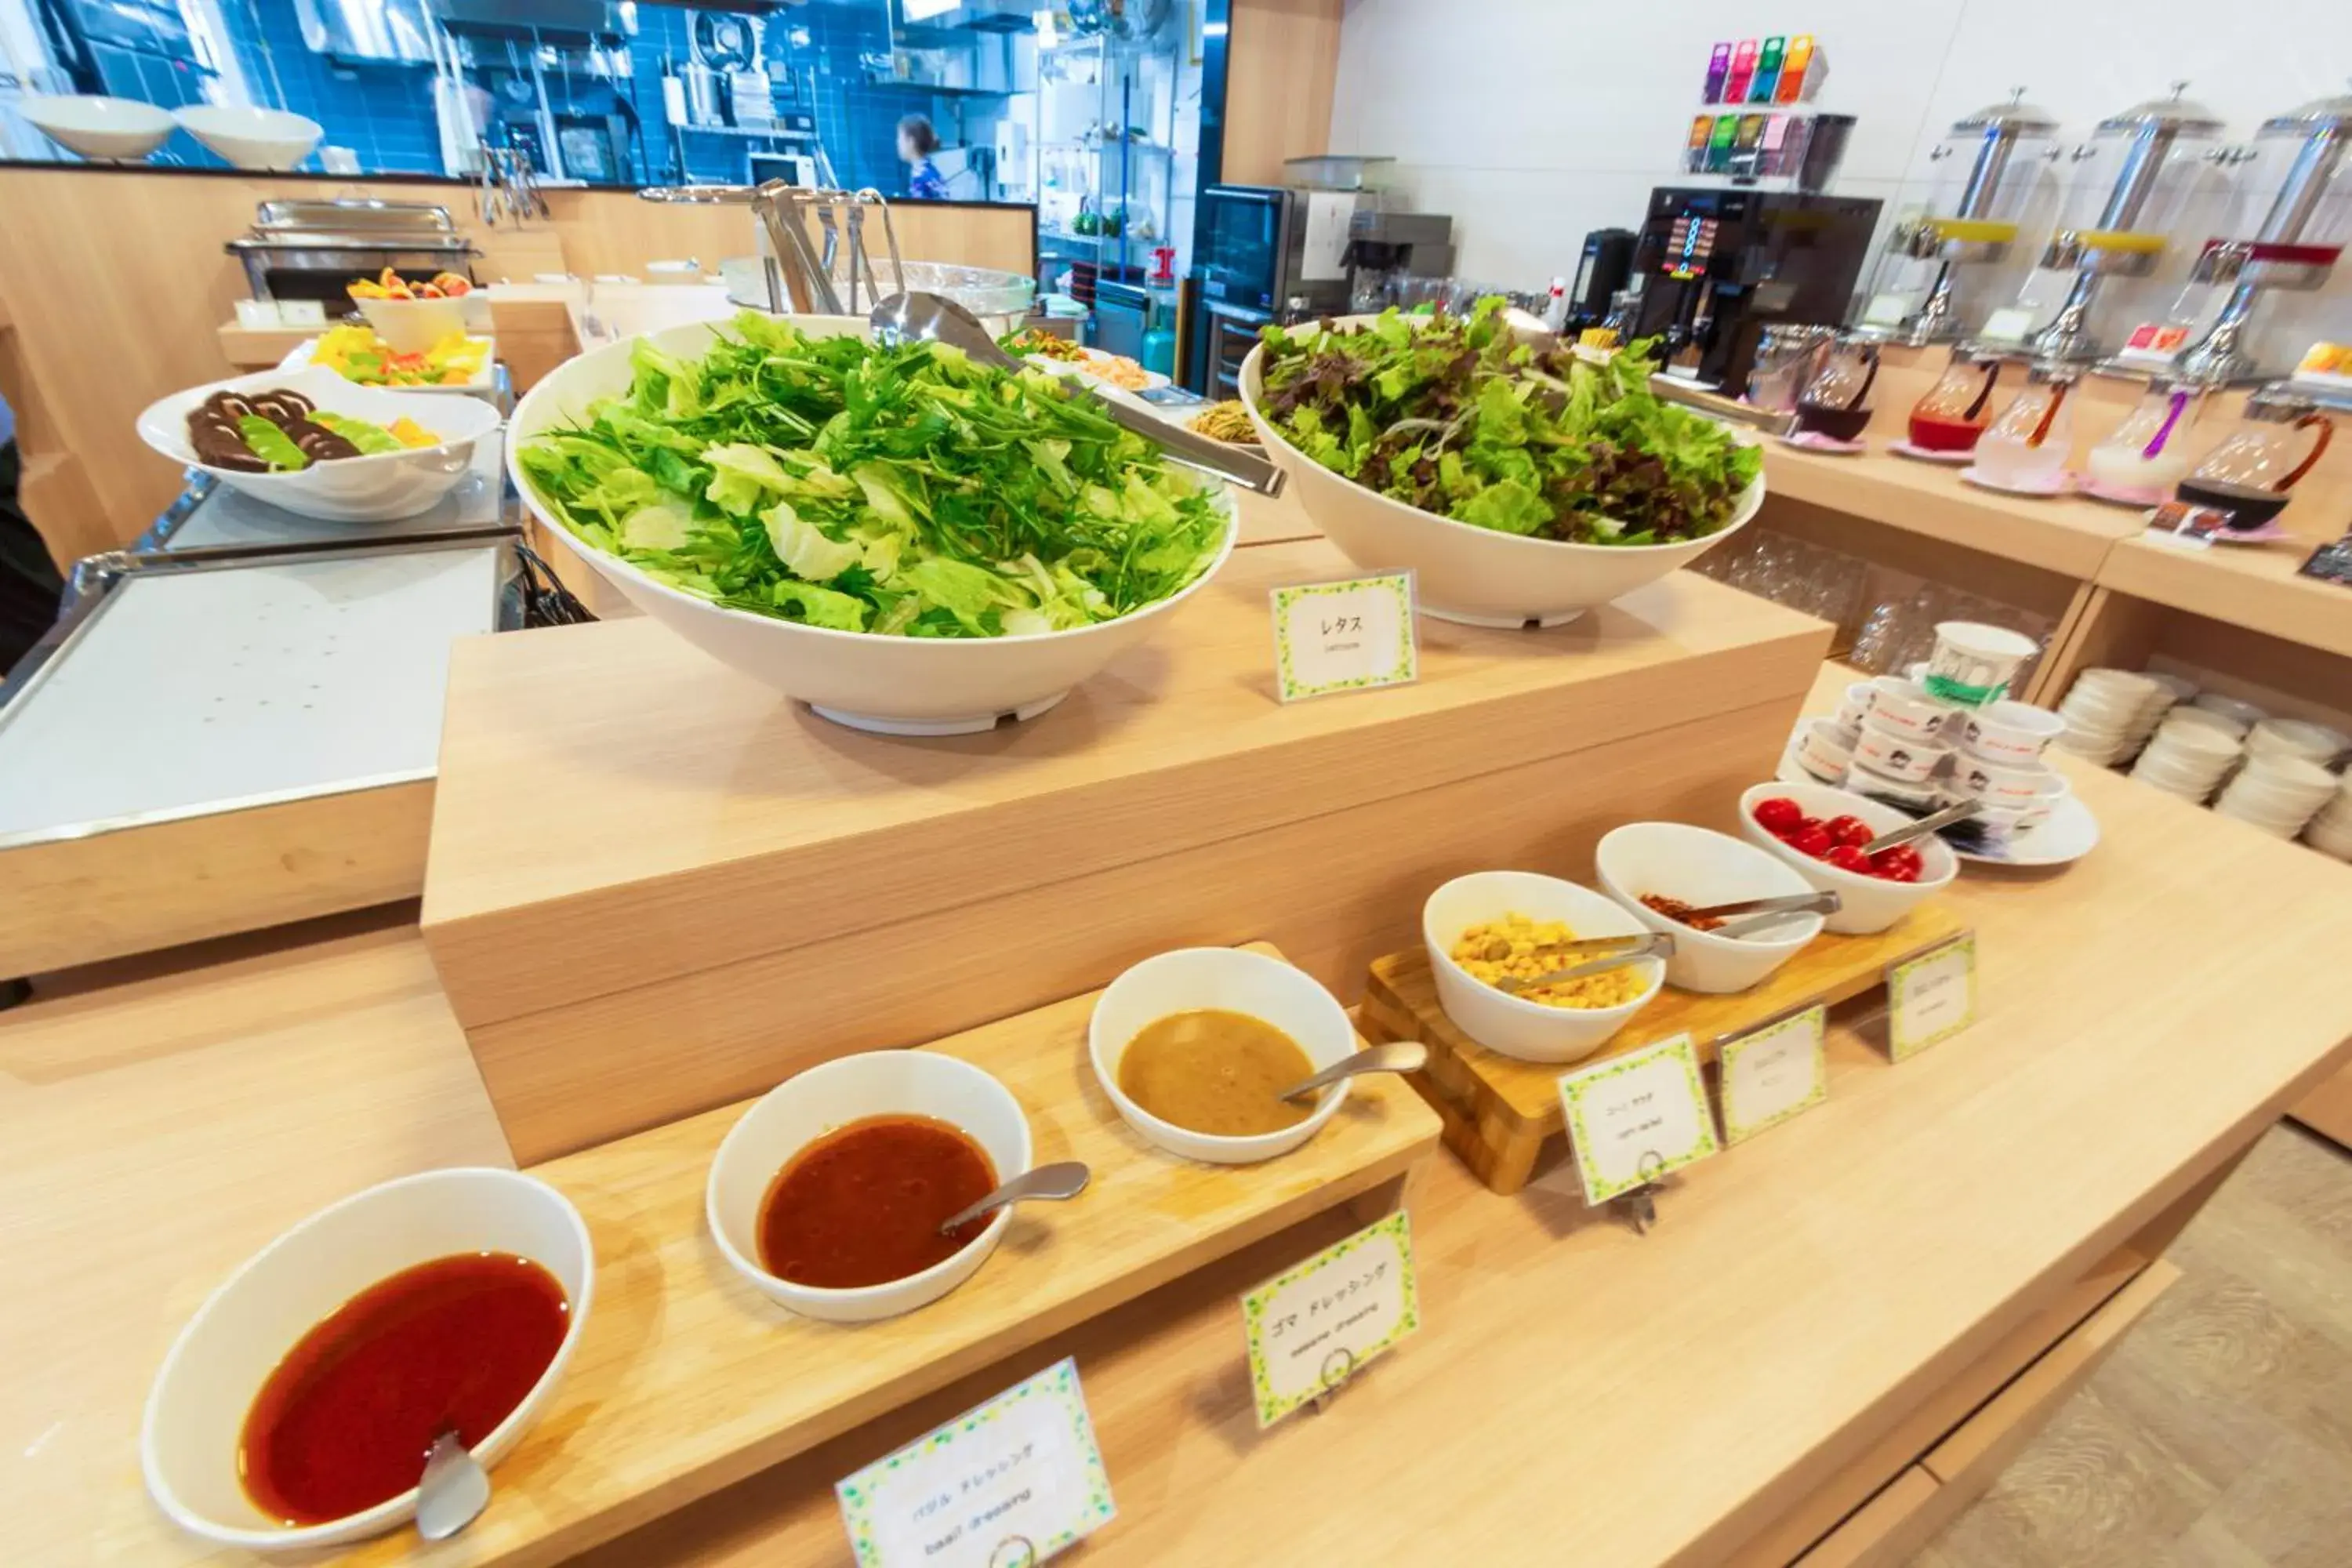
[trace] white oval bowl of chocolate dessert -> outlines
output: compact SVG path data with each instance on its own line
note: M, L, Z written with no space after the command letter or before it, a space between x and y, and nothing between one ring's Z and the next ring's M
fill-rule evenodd
M323 367L243 375L174 393L152 405L137 418L138 434L155 451L257 500L308 518L359 523L390 521L426 511L468 475L477 443L494 436L502 422L498 410L478 398L460 395L427 398L357 384Z

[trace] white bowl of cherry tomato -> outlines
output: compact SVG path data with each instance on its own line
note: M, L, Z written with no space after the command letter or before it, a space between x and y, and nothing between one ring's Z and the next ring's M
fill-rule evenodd
M1840 892L1843 907L1825 921L1828 931L1853 935L1883 931L1956 878L1958 861L1948 847L1933 836L1865 858L1860 847L1872 837L1907 825L1914 817L1845 790L1813 784L1773 782L1750 787L1740 798L1740 827L1749 841L1790 865L1813 887Z

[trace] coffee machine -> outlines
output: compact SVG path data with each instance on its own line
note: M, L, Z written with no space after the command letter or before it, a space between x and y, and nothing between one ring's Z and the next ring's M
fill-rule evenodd
M1660 187L1653 192L1635 252L1634 273L1646 280L1633 337L1662 339L1666 370L1737 394L1746 384L1759 334L1776 321L1832 325L1845 318L1882 206L1877 199L1731 188Z
M1584 240L1578 266L1567 291L1567 312L1563 331L1572 335L1601 324L1607 317L1612 298L1626 286L1633 267L1638 237L1632 230L1614 227L1591 230Z
M1411 279L1442 280L1452 272L1454 254L1449 216L1404 213L1360 208L1349 216L1349 241L1341 258L1349 275L1349 310L1358 313L1376 312L1391 305L1418 302L1407 297Z

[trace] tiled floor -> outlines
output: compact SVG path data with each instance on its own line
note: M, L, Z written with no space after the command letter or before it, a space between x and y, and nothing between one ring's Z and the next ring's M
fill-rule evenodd
M2168 1255L2185 1274L1995 1486L1913 1561L1913 1568L2346 1568L2352 1563L2352 1155L2288 1123L2273 1130Z

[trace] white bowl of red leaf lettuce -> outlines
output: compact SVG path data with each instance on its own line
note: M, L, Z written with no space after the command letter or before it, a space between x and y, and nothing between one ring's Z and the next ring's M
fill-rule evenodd
M1235 541L1234 505L1222 486L1166 464L1151 445L1117 427L1088 397L1044 372L999 373L945 345L875 346L861 318L775 318L748 311L730 321L685 324L581 355L556 369L526 397L513 416L509 468L528 504L631 603L717 658L846 723L898 733L961 733L1042 711L1144 637L1220 568Z
M1486 300L1466 316L1382 316L1268 330L1243 365L1240 392L1264 442L1314 523L1356 563L1376 570L1413 569L1420 608L1438 617L1483 625L1557 624L1645 586L1701 554L1754 517L1764 493L1760 455L1720 423L1654 397L1646 384L1652 365L1638 345L1599 365L1514 335L1498 300Z

